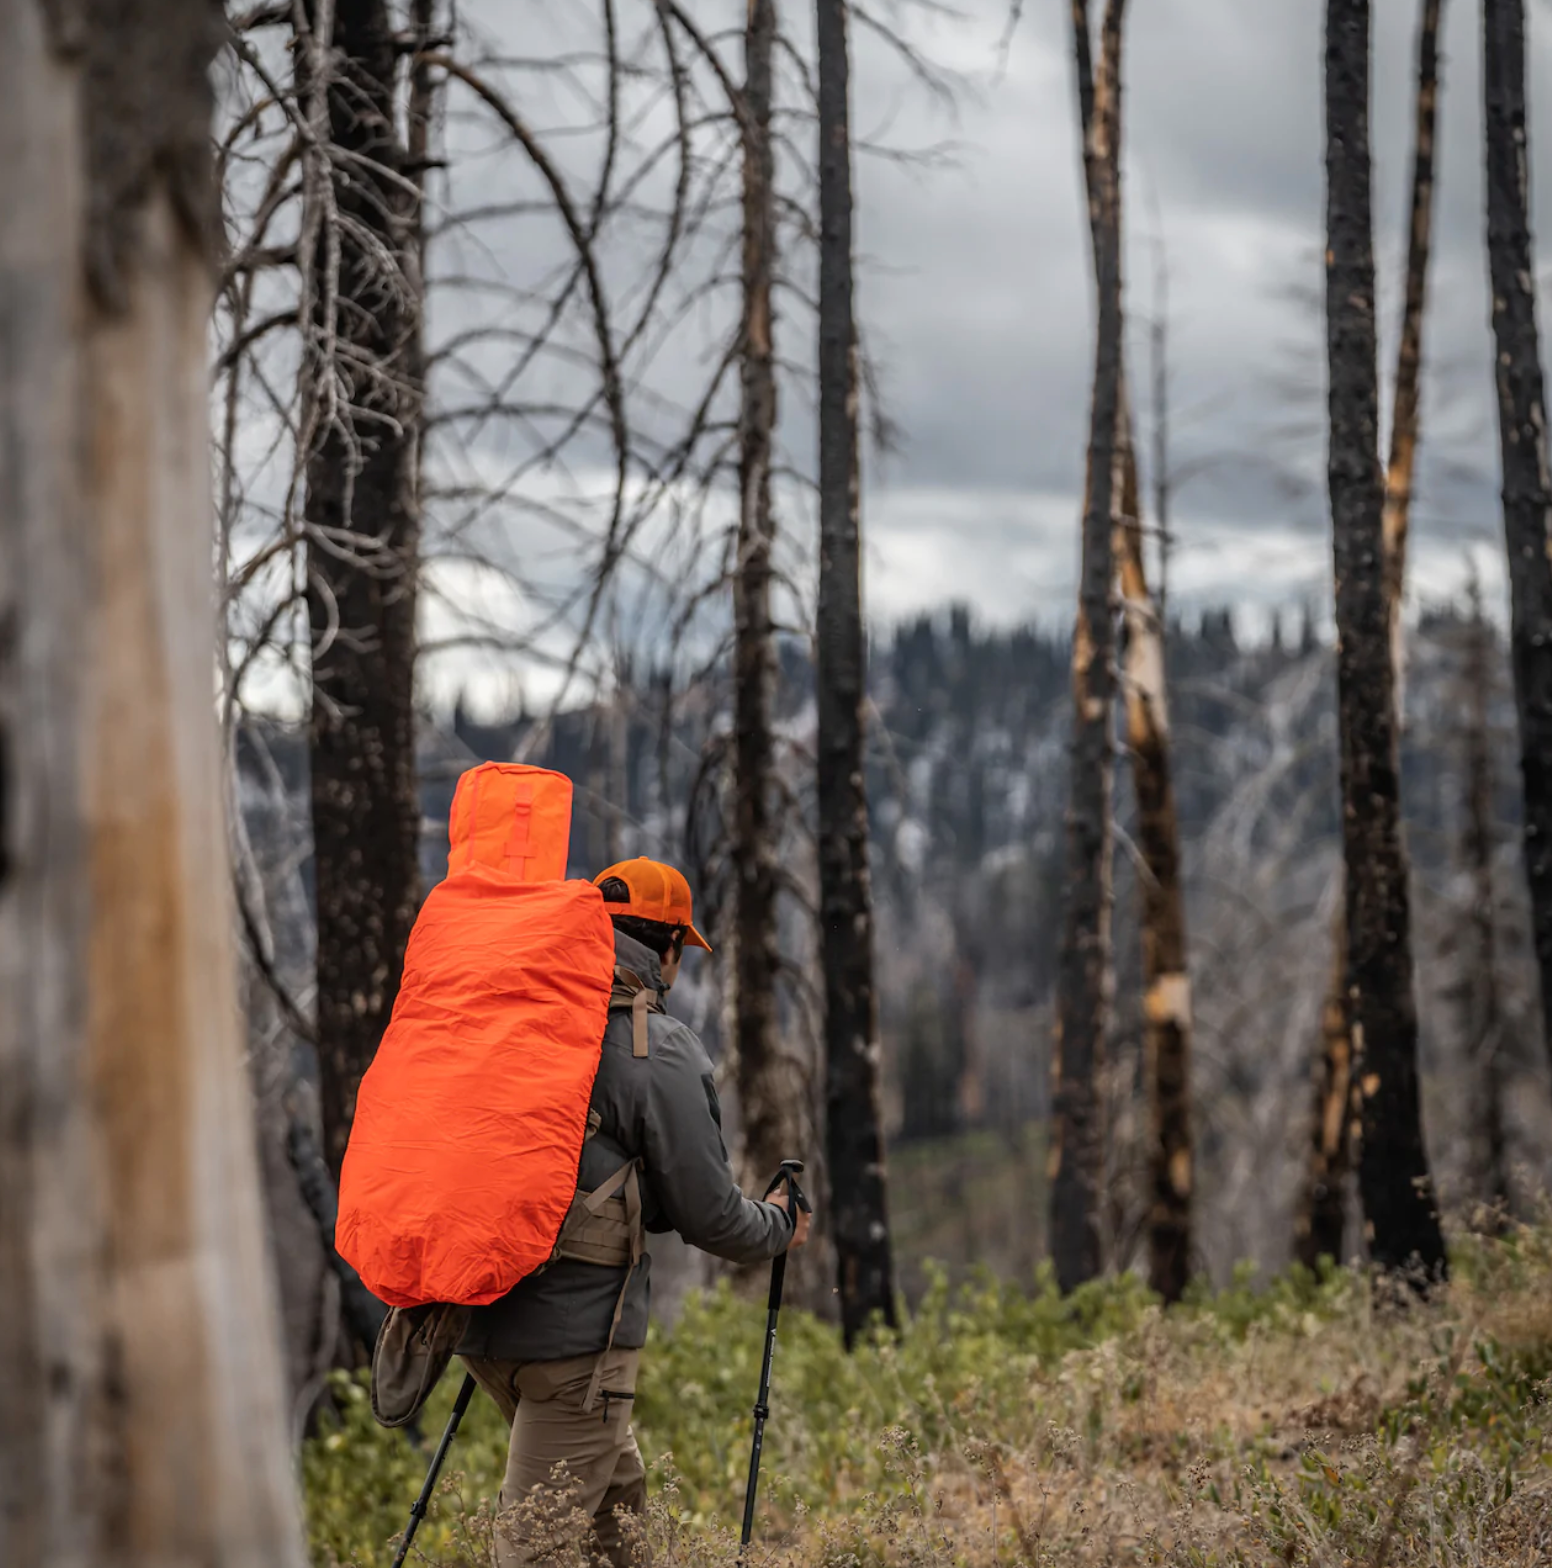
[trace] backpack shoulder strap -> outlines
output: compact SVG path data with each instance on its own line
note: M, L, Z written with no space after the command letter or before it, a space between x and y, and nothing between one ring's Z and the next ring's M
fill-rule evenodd
M629 1010L632 1015L632 1041L633 1057L646 1058L649 1053L647 1017L649 1012L665 1012L660 993L650 986L631 970L617 964L615 968L609 1003L610 1012Z

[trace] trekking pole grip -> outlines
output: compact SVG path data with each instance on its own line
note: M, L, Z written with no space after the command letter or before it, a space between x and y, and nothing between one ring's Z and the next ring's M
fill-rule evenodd
M804 1161L796 1159L782 1160L779 1170L766 1189L765 1195L767 1199L780 1188L785 1187L788 1193L789 1211L795 1228L798 1211L811 1215L812 1207L796 1178L805 1171Z

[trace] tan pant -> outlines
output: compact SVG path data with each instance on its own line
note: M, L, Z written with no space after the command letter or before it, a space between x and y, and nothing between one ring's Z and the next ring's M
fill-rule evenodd
M464 1357L466 1367L511 1423L509 1455L500 1498L503 1515L496 1532L496 1568L521 1568L545 1554L540 1536L555 1529L556 1513L569 1489L570 1505L591 1516L596 1554L616 1568L629 1568L645 1559L623 1535L614 1510L644 1513L646 1495L644 1466L630 1423L640 1352L632 1348L606 1351L598 1400L590 1413L582 1410L598 1358L594 1355L557 1361L524 1363Z

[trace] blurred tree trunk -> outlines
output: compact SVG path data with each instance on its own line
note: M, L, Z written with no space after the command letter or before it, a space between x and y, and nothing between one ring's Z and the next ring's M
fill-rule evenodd
M317 226L309 305L313 327L303 368L315 416L306 463L307 600L312 648L310 760L317 936L317 1018L325 1153L336 1178L348 1138L358 1086L388 1022L419 897L419 817L414 748L414 676L419 535L418 454L422 404L419 202L396 120L395 87L398 50L387 0L309 0L309 21L320 30L332 23L327 54L304 35L295 44L303 103L326 93L325 123L317 128L340 154L308 188Z
M1327 151L1327 323L1330 427L1328 468L1335 572L1348 967L1362 1128L1358 1174L1372 1258L1383 1269L1420 1269L1428 1279L1443 1275L1447 1266L1421 1127L1407 863L1400 827L1395 694L1383 534L1384 493L1378 458L1378 409L1369 141L1369 0L1328 0L1325 63Z
M827 1159L843 1333L849 1348L875 1315L893 1328L896 1320L881 1121L880 1068L864 744L866 652L861 597L858 346L854 314L849 59L847 0L816 0L820 229L818 342L820 558L817 636L819 866L825 999Z
M771 600L773 565L772 453L776 418L776 387L772 332L776 229L772 113L776 15L774 0L750 0L745 38L746 76L739 116L742 144L742 244L741 405L738 431L740 504L734 586L735 807L732 854L737 878L734 1005L738 1095L743 1129L745 1184L763 1186L786 1157L804 1157L808 1085L801 1060L783 1045L777 1019L777 871L773 798L774 744L772 714L776 656Z
M1111 714L1114 694L1112 518L1121 468L1122 337L1119 165L1121 40L1125 0L1107 0L1098 75L1090 70L1086 5L1073 1L1079 92L1090 222L1094 240L1098 312L1079 598L1072 653L1073 734L1066 827L1064 926L1059 962L1050 1182L1052 1251L1059 1283L1066 1292L1098 1274L1102 1266L1099 1212L1104 1153L1101 1090L1109 999L1113 761Z
M1503 1019L1498 980L1495 894L1493 868L1495 837L1493 814L1494 785L1489 712L1493 683L1492 632L1483 610L1479 580L1473 575L1469 587L1471 615L1468 625L1464 665L1465 820L1460 851L1471 889L1471 949L1464 992L1467 1052L1474 1068L1474 1176L1477 1196L1505 1216L1510 1201L1504 1109Z
M1403 611L1407 539L1420 421L1421 355L1431 244L1439 67L1438 44L1443 0L1422 0L1418 39L1408 257L1393 406L1390 456L1386 471L1382 525L1386 609L1394 682L1396 721L1393 732L1398 776L1405 662ZM1347 994L1345 910L1339 905L1333 924L1333 966L1322 1017L1321 1050L1315 1072L1315 1097L1306 1184L1295 1226L1295 1255L1312 1270L1322 1255L1344 1260L1344 1185L1351 1166L1349 1101L1352 1087L1352 1043Z
M1118 398L1120 480L1113 545L1118 564L1125 633L1122 667L1128 745L1138 806L1137 842L1146 869L1139 875L1144 985L1144 1057L1151 1121L1149 1138L1150 1188L1149 1219L1150 1285L1166 1302L1180 1300L1190 1277L1193 1164L1190 1107L1191 1005L1180 860L1179 831L1172 772L1162 605L1149 591L1135 444L1122 365ZM1084 0L1073 7L1081 130L1086 144L1091 135L1094 100ZM1165 465L1163 397L1159 394L1156 436L1156 494L1161 537L1167 525L1168 480ZM1103 235L1096 219L1102 207L1090 189L1091 240L1097 275ZM1164 386L1162 342L1155 326L1155 390ZM1119 169L1117 165L1117 242L1119 246ZM1086 180L1095 167L1085 158Z
M252 1110L238 1030L231 903L212 687L215 662L206 334L220 221L209 156L212 97L206 72L221 42L220 11L202 0L153 0L76 8L17 0L0 7L0 482L0 899L0 1233L0 1400L0 1554L7 1563L138 1568L199 1562L251 1568L301 1568L303 1559L283 1408L281 1359L261 1214Z
M1487 224L1502 469L1502 495L1511 601L1511 655L1520 733L1524 812L1524 851L1547 1050L1552 1054L1552 563L1547 548L1552 525L1552 479L1549 475L1546 401L1536 316L1535 270L1528 216L1528 133L1525 90L1525 20L1523 0L1483 0L1487 194Z

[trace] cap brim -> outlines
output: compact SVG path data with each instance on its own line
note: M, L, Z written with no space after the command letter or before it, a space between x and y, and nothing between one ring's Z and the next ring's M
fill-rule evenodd
M685 945L691 947L697 947L708 952L713 952L711 946L697 930L691 924L687 929L685 940Z

